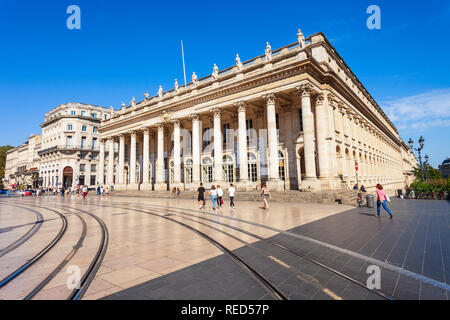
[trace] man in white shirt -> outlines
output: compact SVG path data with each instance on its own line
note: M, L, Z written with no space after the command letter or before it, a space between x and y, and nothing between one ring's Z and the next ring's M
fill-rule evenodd
M223 192L223 191L219 184L217 187L217 203L219 208L223 207L222 206Z
M235 208L234 199L235 193L236 191L233 185L234 184L230 184L230 187L227 189L229 194L230 202L230 208Z

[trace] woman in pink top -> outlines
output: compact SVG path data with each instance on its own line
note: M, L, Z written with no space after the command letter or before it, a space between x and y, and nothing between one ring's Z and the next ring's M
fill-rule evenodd
M377 215L380 216L380 208L382 205L384 209L389 213L391 219L393 217L391 211L387 208L386 203L387 197L385 193L381 184L377 184L376 189L377 187L376 193L377 191Z

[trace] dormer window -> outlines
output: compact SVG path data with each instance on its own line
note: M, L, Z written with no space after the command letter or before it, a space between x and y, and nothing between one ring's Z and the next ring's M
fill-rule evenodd
M72 116L75 116L76 115L76 111L74 110L72 110L71 113Z
M82 110L81 112L81 116L85 116L86 112L87 111Z

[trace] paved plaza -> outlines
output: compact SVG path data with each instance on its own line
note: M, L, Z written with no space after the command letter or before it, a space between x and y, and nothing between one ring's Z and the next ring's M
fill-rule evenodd
M55 237L63 225L61 214L67 219L66 231L56 245L34 264L7 285L0 287L0 299L22 299L65 261L64 266L32 299L66 299L72 290L67 286L68 266L78 266L82 275L86 273L98 249L102 234L97 217L106 225L108 236L106 252L95 275L82 299L276 299L255 274L260 276L288 299L381 299L385 298L406 299L448 299L450 263L449 201L392 200L390 207L394 215L392 221L385 212L376 218L376 208L357 208L335 204L301 204L293 202L272 202L269 210L263 210L260 202L237 202L237 208L233 210L224 205L223 209L213 212L209 202L206 210L199 211L195 201L176 199L157 199L125 197L101 199L91 195L85 200L48 196L40 197L0 198L0 279L3 279L27 261ZM367 267L372 265L379 266L381 285L378 290L368 290L365 285L368 278ZM25 236L28 232L33 233L31 237L15 248L3 249ZM233 255L256 272L252 274ZM214 241L231 251L232 255L223 251Z

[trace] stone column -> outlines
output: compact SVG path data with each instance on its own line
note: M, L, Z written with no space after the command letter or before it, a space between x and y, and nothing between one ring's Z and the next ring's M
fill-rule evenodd
M223 185L223 178L222 157L223 157L222 152L222 143L221 120L221 109L216 108L211 111L214 113L214 183Z
M239 190L245 191L251 188L248 177L248 170L247 139L246 116L246 105L244 101L240 101L234 104L238 111L238 139L239 161L239 173L240 179L236 185Z
M315 152L315 138L313 116L311 109L311 93L312 85L308 83L304 84L297 88L301 96L302 113L303 133L304 148L305 164L305 178L302 182L302 188L305 189L314 189L312 190L320 189L320 185L317 181L316 171Z
M137 189L136 172L136 133L134 130L132 133L131 131L130 148L130 152L129 157L130 161L129 165L130 177L130 186L127 186L127 188L132 190Z
M164 125L159 123L158 128L157 154L156 173L156 177L155 190L162 191L166 191L167 189L167 185L164 180Z
M329 146L327 141L327 137L329 132L328 121L327 112L328 114L328 102L327 98L325 94L320 93L316 100L316 116L317 138L317 143L319 166L320 180L328 180L331 178L330 170L331 164L330 166L331 155L329 150ZM329 187L329 181L324 185L325 189Z
M284 186L282 182L279 177L278 158L278 138L276 124L276 120L275 103L276 99L275 94L270 93L264 96L266 102L268 140L269 162L269 181L267 182L267 186L269 189L274 191L279 190L284 190Z
M123 185L124 185L124 171L125 151L125 138L124 134L121 134L119 140L119 159L118 176L118 180L119 188L123 188L125 189Z
M97 181L99 185L103 185L104 183L104 174L105 154L105 144L104 139L99 139L99 164Z
M114 138L110 138L108 141L109 147L108 161L107 176L107 184L109 188L113 182L114 174Z
M174 186L180 188L180 190L184 190L184 184L181 183L181 156L180 135L180 122L179 120L175 120L173 121L174 129L174 146L173 150L174 172Z
M149 146L150 142L150 132L149 128L145 128L143 132L143 168L142 172L143 176L141 189L144 190L151 190L150 177L150 150Z
M149 182L151 186L155 181L155 160L156 162L155 155L155 134L152 130L152 132L150 132L150 148L149 146L150 152L150 159L149 164L150 162L149 177Z
M200 138L199 117L197 114L191 114L190 118L192 119L192 150L193 170L193 174L192 185L191 189L196 191L200 182L200 150L201 142Z

